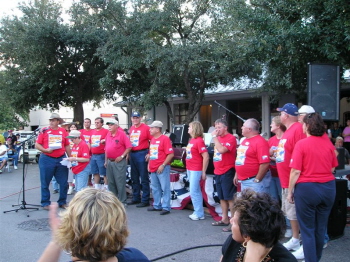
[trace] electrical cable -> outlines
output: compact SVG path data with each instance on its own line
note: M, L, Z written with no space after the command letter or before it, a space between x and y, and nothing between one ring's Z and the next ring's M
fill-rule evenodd
M200 248L211 247L215 247L220 246L221 248L222 244L207 244L209 245L204 245L196 246L188 248L182 249L178 251L170 253L167 254L150 260L151 261L155 261L160 260L167 257L177 254L194 249Z

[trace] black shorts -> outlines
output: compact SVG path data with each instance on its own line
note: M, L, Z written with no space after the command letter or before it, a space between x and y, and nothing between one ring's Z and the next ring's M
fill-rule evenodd
M232 200L237 190L237 188L234 184L233 182L235 170L236 169L232 168L225 173L221 175L215 175L214 179L215 179L216 186L216 190L218 194L218 198L221 200Z

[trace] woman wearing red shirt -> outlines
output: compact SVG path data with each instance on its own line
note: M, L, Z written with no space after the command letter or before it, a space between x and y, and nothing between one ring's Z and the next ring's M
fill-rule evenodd
M191 138L186 148L186 162L187 174L189 179L190 185L190 193L192 202L194 209L194 213L188 216L192 220L201 220L205 218L204 213L203 204L203 200L200 185L200 181L206 179L206 170L208 165L209 159L209 155L203 139L203 127L200 122L194 121L189 124L188 132Z
M318 113L312 113L306 115L303 120L303 130L308 137L297 142L293 151L292 158L290 162L291 171L289 185L288 196L287 198L290 203L295 203L297 217L299 224L303 242L305 260L311 262L316 261L320 261L324 242L324 238L327 227L328 219L330 213L334 202L336 189L335 184L335 178L332 173L338 164L333 145L329 139L322 138L325 132L324 122Z

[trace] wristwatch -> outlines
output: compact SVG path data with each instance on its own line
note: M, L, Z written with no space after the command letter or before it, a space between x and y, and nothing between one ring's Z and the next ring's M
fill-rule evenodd
M255 183L259 183L261 181L259 179L255 178L254 181Z
M167 165L163 164L161 165L164 167Z

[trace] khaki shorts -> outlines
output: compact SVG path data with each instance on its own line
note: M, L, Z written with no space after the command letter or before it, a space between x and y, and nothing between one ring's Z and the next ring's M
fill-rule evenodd
M297 220L295 204L291 204L287 199L288 193L288 188L282 188L282 210L285 216L290 220Z

